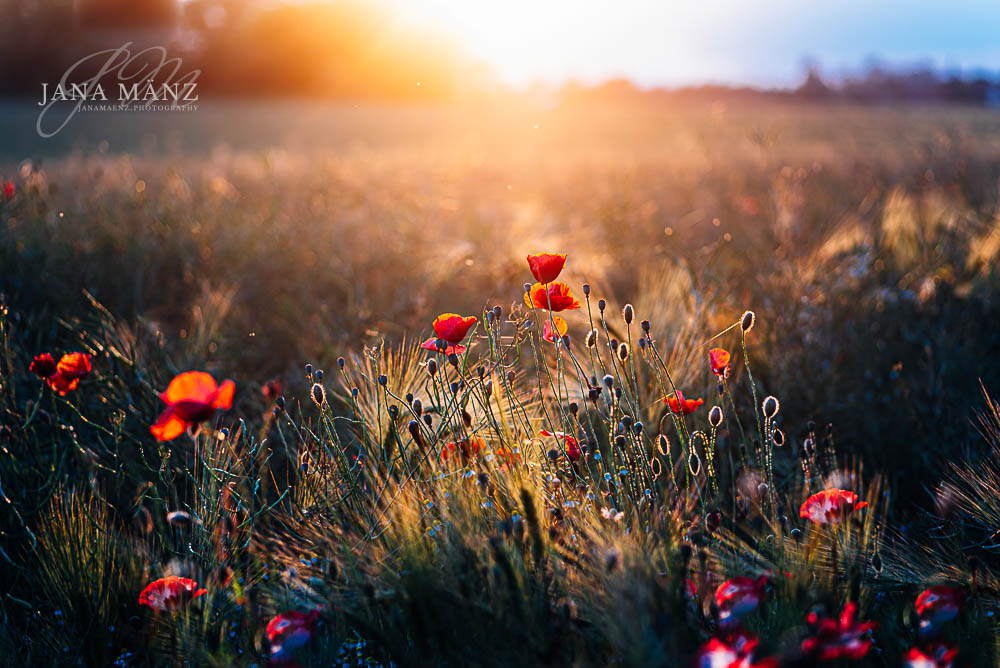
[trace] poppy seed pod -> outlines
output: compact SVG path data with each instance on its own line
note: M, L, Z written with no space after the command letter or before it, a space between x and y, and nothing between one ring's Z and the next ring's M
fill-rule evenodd
M422 402L419 398L415 398L412 402L412 409L416 416L419 417L421 416L423 410L422 406Z
M596 328L589 331L586 337L585 343L588 348L593 348L596 346L598 334L598 330Z
M588 392L588 397L590 401L596 402L600 396L602 390L598 387L591 387Z
M387 410L390 417L395 420L398 415L399 410L397 405L394 404L389 406Z
M497 305L496 304L492 310L494 316L497 320L498 322L501 318L503 312L501 306Z
M424 414L422 418L425 423L428 427L432 427L432 416L429 414Z
M453 367L458 368L459 359L458 355L454 353L452 353L447 356L448 361Z
M515 371L511 370L509 370L506 375L507 380L508 384L513 384L515 380L516 375Z
M342 370L344 369L346 363L345 358L341 356L337 358L337 363L338 367Z
M523 289L525 293L529 293L531 289L531 283L524 283L523 285Z
M611 388L613 387L614 379L610 374L603 376L603 382L606 387Z
M602 298L598 302L598 307L600 312L603 313L607 305L607 304L606 300Z
M633 426L633 430L634 432L637 436L642 434L643 430L643 424L641 421L637 421Z
M631 304L626 304L623 309L623 318L626 324L630 325L632 321L634 316L633 307Z
M575 402L570 402L568 405L568 409L570 413L574 416L578 414L579 408L578 404Z
M318 383L315 383L311 389L311 395L314 402L317 406L322 407L326 400L324 387Z
M311 364L307 363L304 368L305 368L307 375L311 375L313 370L313 368Z
M585 282L582 286L582 290L584 295L588 297L590 297L589 296L591 292L591 288L590 284L586 283Z
M651 327L650 322L649 320L644 320L642 321L641 322L641 327L643 332L648 335L650 332Z
M741 322L741 329L744 334L748 333L754 326L756 317L754 311L747 310L742 317Z
M409 392L407 392L404 396L405 400L408 405L412 405L414 398L413 394Z
M711 426L716 428L720 426L722 422L723 418L723 412L721 407L717 406L713 406L709 412L709 422Z
M384 387L387 385L388 377L384 374L380 374L377 379L379 384L380 385Z
M629 348L627 344L621 343L617 350L617 354L621 362L626 362L629 356Z
M773 418L778 413L780 406L779 401L773 396L767 396L762 403L762 409L766 418Z
M486 319L489 324L493 323L495 319L495 315L492 311L488 311L486 314Z
M435 376L438 369L438 365L435 359L432 358L427 361L427 370L430 376Z
M322 382L324 375L323 371L318 369L315 373L315 378L317 382Z

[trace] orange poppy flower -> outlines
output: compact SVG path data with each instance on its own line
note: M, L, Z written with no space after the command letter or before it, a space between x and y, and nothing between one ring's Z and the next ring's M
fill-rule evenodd
M704 403L703 399L686 399L682 393L678 391L675 398L674 393L669 394L664 400L665 403L675 415L687 415L693 413L698 407Z
M41 379L47 379L57 372L57 365L51 353L45 353L40 355L35 356L29 367L30 371L36 374Z
M548 437L555 437L564 441L567 456L573 461L577 461L581 455L581 450L577 441L574 437L568 435L561 431L551 432L545 429L538 431L539 436Z
M729 376L729 367L731 356L729 352L721 348L713 348L709 350L709 360L712 373L718 376Z
M568 324L564 319L558 316L552 316L552 320L555 324L559 339L561 339L568 332ZM543 327L543 339L551 343L557 342L553 334L551 323L549 319L545 319Z
M10 181L5 181L3 188L3 193L6 200L12 200L15 194L15 187L14 183Z
M563 254L540 253L533 255L527 255L527 261L532 274L537 281L544 284L553 282L560 274L564 266L567 256Z
M858 495L849 491L837 489L828 489L811 495L800 507L800 517L808 519L817 524L837 524L856 511L868 506L867 502L858 502Z
M182 607L194 599L207 593L205 588L198 588L198 583L190 579L177 576L168 576L154 581L145 587L139 597L139 603L158 611L176 610Z
M463 461L466 461L473 453L477 453L486 446L485 440L480 437L474 437L471 439L463 439L459 441L447 443L442 449L440 457L445 462L452 454L456 453L460 454Z
M39 377L44 378L51 388L61 395L65 395L77 387L80 379L91 372L92 368L89 354L76 352L63 355L57 364L53 364L54 360L51 354L40 355L35 357L30 367Z
M444 355L449 355L453 354L460 355L464 354L467 350L466 346L460 345L453 345L449 344L445 346ZM436 353L438 351L437 344L438 339L434 337L430 337L421 344L422 348Z
M465 338L469 331L477 323L477 318L473 316L464 317L453 313L445 313L436 317L432 324L434 330L438 337L452 344L458 344Z
M546 285L539 283L533 284L525 295L524 300L529 307L557 312L581 308L581 303L574 296L569 286L562 282L549 283L546 291Z
M189 371L176 376L160 396L167 405L166 409L151 427L151 431L158 440L164 441L171 440L181 435L188 427L210 419L217 409L228 410L232 405L235 388L233 381L227 379L219 386L209 373L194 371Z

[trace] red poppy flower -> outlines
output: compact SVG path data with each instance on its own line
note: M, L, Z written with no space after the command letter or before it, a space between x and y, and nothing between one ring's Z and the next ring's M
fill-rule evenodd
M560 274L564 266L567 256L563 254L540 253L535 255L528 255L527 260L530 270L536 281L543 284L553 282Z
M958 616L962 609L966 593L963 589L942 585L938 585L924 591L916 598L915 607L920 620L920 631L925 634L936 633L940 625L952 621Z
M271 662L279 664L288 662L293 659L295 650L307 644L314 634L320 611L317 609L307 613L296 611L287 611L276 616L270 620L266 628L266 632L271 645Z
M911 648L904 657L904 668L952 668L958 653L957 649L949 647L943 644L938 644L927 648L925 651L915 647Z
M867 502L858 502L858 495L852 492L838 489L827 489L811 496L800 506L800 517L808 519L817 524L837 524L854 512L868 506Z
M196 598L207 593L205 588L198 589L198 583L190 579L176 576L168 576L151 582L141 593L139 597L139 603L158 611L177 610Z
M176 376L160 396L167 405L166 409L151 427L151 431L158 440L165 441L174 439L183 433L188 427L210 419L217 409L227 410L231 407L235 388L233 381L227 379L219 386L209 373L194 371L189 371Z
M453 313L445 313L436 317L432 324L434 330L438 337L452 344L458 344L465 338L469 331L477 323L477 318L473 316L464 317Z
M567 435L563 432L559 431L555 432L551 432L545 429L541 429L538 433L542 437L555 437L563 440L567 456L573 461L580 460L581 452L578 442L574 437Z
M55 372L50 374L45 378L50 387L62 396L77 388L80 379L92 371L92 367L89 354L76 352L78 353L69 353L62 356L56 366ZM50 363L52 359L51 355L43 355L35 358L32 364L33 370L39 375L45 372L51 371Z
M873 644L869 632L877 627L876 622L858 622L857 617L857 605L849 601L845 606L839 618L822 618L815 612L809 613L807 620L815 630L815 635L802 641L801 650L807 654L813 655L820 661L832 661L840 659L858 660L864 657Z
M40 355L35 356L29 367L29 369L42 379L47 379L57 372L57 365L51 353L45 353Z
M568 324L564 319L558 316L552 316L551 320L554 321L559 339L561 340L568 330ZM545 319L543 326L543 339L554 344L556 340L553 334L551 323L549 319Z
M736 624L741 618L757 609L763 598L768 581L767 575L763 575L755 579L747 577L736 577L722 583L716 590L714 594L715 601L719 611L719 623L725 626Z
M445 347L444 354L449 355L453 354L460 355L464 354L467 350L466 346L460 345L455 345L447 344ZM438 339L434 337L430 337L420 345L424 349L434 352L438 351L437 343Z
M704 403L703 399L686 399L682 393L678 391L675 397L673 392L665 397L664 402L674 414L681 415L687 415L693 413L698 407Z
M269 401L275 401L280 395L281 397L283 387L281 381L276 379L266 382L261 389L263 396Z
M713 348L709 350L709 360L712 373L718 376L729 376L729 367L731 356L729 352L721 348Z
M14 183L8 180L4 184L3 189L3 193L6 200L12 200L15 194L15 188Z
M512 469L515 465L519 463L519 453L504 446L501 446L494 449L493 452L494 457L498 460L500 469Z
M574 296L569 286L562 282L553 282L546 286L540 283L534 283L524 297L525 303L530 307L558 312L565 310L572 310L581 308L581 303Z
M752 660L754 653L759 643L758 639L743 632L728 636L724 641L714 637L700 648L692 662L693 668L771 668L777 665L776 659L768 658L757 661Z
M463 462L468 460L473 453L477 453L486 446L485 440L480 437L474 437L470 439L462 439L456 442L449 442L443 446L440 457L445 462L451 455L456 452L460 454Z

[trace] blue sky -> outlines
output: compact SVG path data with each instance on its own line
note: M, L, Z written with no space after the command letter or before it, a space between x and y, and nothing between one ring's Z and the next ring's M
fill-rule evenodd
M570 78L591 82L622 75L645 85L679 85L706 82L788 85L801 81L804 59L811 58L832 74L857 70L873 56L889 64L904 65L922 62L940 69L971 69L979 65L1000 73L1000 2L964 0L935 2L891 0L811 2L807 0L772 0L757 2L731 0L673 1L512 0L488 2L473 0L390 0L389 4L404 19L441 29L457 37L473 55L491 64L509 83L524 84L538 78L556 82Z

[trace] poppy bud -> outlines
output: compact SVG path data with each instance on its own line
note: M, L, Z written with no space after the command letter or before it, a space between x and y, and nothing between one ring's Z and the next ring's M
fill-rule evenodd
M613 387L614 379L610 374L603 376L603 382L605 386L609 388L609 389Z
M626 441L624 436L615 436L615 446L620 449L622 449L626 446Z
M641 421L637 421L633 426L633 430L636 435L641 435L643 431L643 424Z
M418 397L412 400L411 406L415 415L418 417L422 414L422 402Z
M454 353L452 353L447 356L448 361L453 367L458 368L459 359L458 355Z
M651 325L649 320L643 320L641 323L641 327L644 333L648 335L650 332Z
M516 375L515 371L511 370L509 370L506 375L507 380L508 384L513 384L515 380Z
M638 343L640 350L645 350L645 349L647 345L647 339L643 337L639 337Z
M485 367L481 365L477 368L477 374L480 379L484 378L486 371Z
M377 379L379 384L380 385L384 387L387 385L388 377L384 374L380 374Z
M614 389L614 393L616 398L620 400L623 395L623 388L619 386Z
M282 410L277 406L275 406L272 410L272 414L274 418L280 417L279 416Z
M576 402L572 402L568 404L568 406L569 412L574 416L578 414L579 408L578 404Z
M495 318L498 322L500 320L502 316L502 311L503 313L501 306L497 305L492 309Z
M760 498L766 497L769 487L766 483L760 483L757 488L757 491Z
M392 404L387 409L389 415L394 421L398 414L398 405Z
M802 531L797 528L793 528L790 532L791 537L797 541L801 540L802 536Z
M563 344L567 349L570 347L571 343L571 338L569 334L565 334L562 338L561 340Z
M484 472L480 472L477 476L477 481L480 486L486 487L489 481L488 475Z
M355 387L354 386L351 390L352 397L356 399L359 395L359 388Z
M408 430L411 436L415 442L422 446L423 442L420 432L419 424L417 420L410 420L408 424Z
M322 370L318 370L315 372L315 376L316 382L322 382L324 375L323 371Z
M619 341L615 338L613 338L609 340L609 347L613 352L617 352L618 347L619 345Z
M467 427L471 427L472 423L472 418L471 414L469 414L467 410L462 410L462 417L463 421Z
M285 399L283 396L279 396L276 401L276 406L280 409L284 410L286 403Z
M555 449L551 449L547 451L547 455L550 460L554 461L558 458L559 454L557 450Z
M748 310L743 314L741 321L741 329L744 334L748 333L752 328L754 326L756 317L753 311Z
M773 435L773 440L774 444L778 447L782 447L784 445L785 439L784 433L780 429L776 429Z
M458 382L454 381L450 383L450 389L453 394L457 394L460 388L460 386Z
M588 399L595 402L597 401L601 393L601 389L597 387L591 387L588 392Z
M603 314L607 304L606 300L602 298L598 301L598 305L599 311Z
M430 376L435 376L438 369L438 365L435 359L432 358L427 361L427 370Z
M633 418L627 415L622 418L621 422L622 430L628 430L633 423Z
M493 323L495 319L495 316L492 310L486 313L486 319L489 324Z
M717 393L718 393L720 397L724 394L724 386L722 383L718 383L717 386Z
M408 392L404 395L405 400L408 405L412 405L414 398L412 393Z
M629 348L627 344L621 343L617 350L618 357L621 362L626 362L629 356Z
M589 296L591 292L591 288L590 284L586 283L585 282L582 286L582 290L584 295L588 297L590 297Z
M593 329L586 335L585 343L588 348L593 348L596 346L598 334L598 329Z
M343 370L345 366L345 358L341 356L337 358L337 364L340 369Z
M488 398L493 396L493 383L492 379L487 379L484 385L484 395Z
M317 406L322 407L326 400L324 387L318 383L315 383L311 389L311 395L314 402Z
M716 428L720 426L722 422L723 418L723 413L721 407L717 406L713 406L709 412L709 422L711 426Z
M531 289L531 284L529 283L524 283L523 285L523 289L525 293L529 293Z
M307 363L305 366L305 370L307 374L307 375L311 375L313 370L313 368L311 364Z
M777 413L779 411L780 405L777 399L773 396L768 396L762 403L762 408L765 415L769 419L774 417Z
M435 348L437 352L442 353L446 351L448 346L448 342L441 338L437 338L435 341Z
M626 304L623 309L623 318L626 324L630 325L633 319L633 306L630 304Z
M432 416L429 414L424 414L422 418L427 426L430 427L432 426Z
M670 442L668 437L663 434L659 434L657 440L657 448L661 455L669 457L671 448Z

